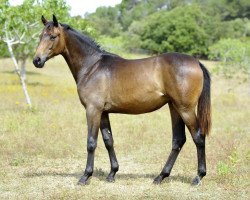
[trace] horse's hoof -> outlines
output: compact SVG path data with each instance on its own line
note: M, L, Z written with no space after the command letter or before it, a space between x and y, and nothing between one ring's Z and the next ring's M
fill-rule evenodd
M158 176L154 179L153 184L157 185L161 184L162 180L163 180L162 177L163 176L158 175L160 176Z
M82 185L80 186L88 185L88 181L87 183L89 177L85 176L82 176L78 182L77 185Z
M109 177L109 176L106 178L107 182L114 183L115 181L114 177Z
M192 184L190 185L195 186L199 186L201 184L201 180L199 176L197 176L192 180Z

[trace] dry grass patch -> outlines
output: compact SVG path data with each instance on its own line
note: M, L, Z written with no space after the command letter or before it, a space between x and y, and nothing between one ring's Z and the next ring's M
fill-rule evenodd
M159 186L152 185L152 180L160 171L164 165L171 148L171 131L169 110L167 106L154 113L137 116L121 115L115 114L111 115L111 123L114 134L115 146L120 167L115 183L107 183L105 180L110 168L108 156L104 145L99 136L95 160L95 173L89 184L85 187L81 187L76 184L85 166L86 158L86 123L85 112L78 99L75 84L69 70L62 59L56 58L49 62L43 70L35 69L29 62L28 71L28 87L34 107L32 111L27 110L22 92L16 75L12 71L10 59L1 60L0 69L0 120L1 124L0 129L0 199L153 199L247 199L250 195L249 163L250 159L249 140L249 120L250 112L249 83L238 78L229 80L216 75L212 77L213 129L211 135L207 140L207 163L208 173L200 187L191 187L190 183L196 173L197 167L196 149L188 132L186 136L188 140L178 158L171 175ZM213 68L214 63L204 62L209 68Z

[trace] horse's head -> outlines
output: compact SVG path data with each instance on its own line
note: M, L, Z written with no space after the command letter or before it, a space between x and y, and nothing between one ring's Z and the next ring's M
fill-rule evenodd
M42 15L42 21L45 27L44 28L40 36L40 41L36 51L35 56L33 60L33 64L38 68L42 68L44 65L46 61L55 56L62 53L65 47L65 45L63 33L63 28L58 22L55 16L53 14L53 21L49 22Z

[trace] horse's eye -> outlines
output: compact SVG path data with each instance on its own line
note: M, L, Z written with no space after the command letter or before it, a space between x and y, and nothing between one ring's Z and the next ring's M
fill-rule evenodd
M51 35L50 38L51 41L54 41L57 36L55 36Z

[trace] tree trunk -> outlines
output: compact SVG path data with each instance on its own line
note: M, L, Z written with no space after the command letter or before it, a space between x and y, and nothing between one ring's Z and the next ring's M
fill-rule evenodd
M24 80L26 80L26 59L21 59L21 69L20 73Z
M12 42L8 42L7 40L7 44L9 52L14 64L15 68L15 70L17 74L19 77L23 91L26 99L26 103L28 104L29 108L32 108L31 100L28 93L24 77L21 75L17 61L14 55L11 43Z

